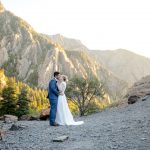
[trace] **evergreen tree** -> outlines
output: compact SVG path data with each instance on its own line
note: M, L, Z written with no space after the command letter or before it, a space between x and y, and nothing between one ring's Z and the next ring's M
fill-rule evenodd
M45 90L40 89L36 88L32 88L26 84L22 82L18 81L17 82L15 77L9 77L7 78L4 73L4 69L0 69L0 116L6 114L12 114L20 116L26 114L30 113L35 111L39 111L39 112L43 109L47 108L49 106L49 102L46 97L47 95L47 91ZM30 112L29 111L30 109Z
M29 114L29 104L30 100L28 98L28 92L26 88L24 88L26 87L22 88L21 92L18 97L18 104L17 102L18 108L16 113L18 117L22 117L20 116Z
M1 112L4 114L10 114L14 115L16 114L17 104L16 106L17 100L16 87L15 80L11 78L8 80L8 86L3 89L2 94L3 99L1 103L2 104L1 108Z
M2 69L0 69L0 96L1 96L3 88L5 87L6 83L6 78L4 74L4 70Z

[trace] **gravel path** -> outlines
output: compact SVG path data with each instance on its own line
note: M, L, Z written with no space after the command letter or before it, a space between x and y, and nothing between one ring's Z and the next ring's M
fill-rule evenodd
M0 141L0 149L3 150L9 149L7 150L116 150L150 150L150 99L142 102L138 102L135 104L126 106L122 106L118 108L113 108L107 109L100 113L77 119L78 120L84 120L85 124L81 126L67 126L51 127L48 125L48 121L34 121L26 122L28 121L18 122L17 124L26 126L25 129L16 131L8 131L4 138L4 141ZM69 139L61 143L53 142L52 143L52 139L58 136L62 136L63 135L68 135Z

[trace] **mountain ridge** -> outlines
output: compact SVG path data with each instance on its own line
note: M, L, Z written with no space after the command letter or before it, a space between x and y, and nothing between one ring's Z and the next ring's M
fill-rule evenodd
M150 74L150 70L146 69L150 67L150 59L146 57L124 49L118 49L116 50L108 50L104 51L92 50L90 52L96 59L98 61L104 65L104 66L110 70L115 74L121 79L127 82L131 85L135 82L139 80L141 78Z
M77 39L71 38L66 37L60 34L55 34L57 35L47 35L53 42L58 44L59 43L65 50L78 51L86 51L89 49L84 45L83 45L81 41Z
M150 58L148 58L144 56L138 54L125 49L108 50L91 50L87 48L85 51L86 51L93 60L100 64L104 68L110 72L115 76L120 79L123 80L129 84L130 86L135 82L141 78L145 76L150 74L150 70L149 72L148 69L146 69L150 67ZM57 36L61 36L61 43L58 39L57 41L55 38L50 39L55 43L55 42L61 44L59 45L64 46L64 43L71 43L70 42L69 38L67 38L59 34L58 35L54 35L54 37ZM82 47L84 46L80 41L80 47ZM66 50L71 49L73 48L69 47L68 46ZM81 48L77 50L82 52ZM130 61L131 65L128 65ZM68 44L67 44L67 46L70 45ZM72 39L75 40L77 39Z

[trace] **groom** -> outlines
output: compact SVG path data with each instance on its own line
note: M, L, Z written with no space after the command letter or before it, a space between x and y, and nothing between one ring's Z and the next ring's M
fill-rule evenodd
M57 122L56 124L55 121L57 109L58 96L61 94L58 89L57 84L57 80L59 80L60 76L61 76L59 72L54 72L54 78L49 82L48 95L49 101L51 106L50 111L49 119L50 121L50 125L53 126L58 126Z

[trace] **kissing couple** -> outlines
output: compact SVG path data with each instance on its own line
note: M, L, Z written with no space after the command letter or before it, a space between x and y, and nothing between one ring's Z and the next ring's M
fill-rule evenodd
M74 122L73 115L72 115L70 110L68 106L67 99L65 95L66 84L67 80L67 76L63 75L62 75L58 72L54 72L54 77L49 83L48 92L48 96L50 104L50 113L49 118L50 124L51 126L68 125L80 125L84 123L83 121Z

